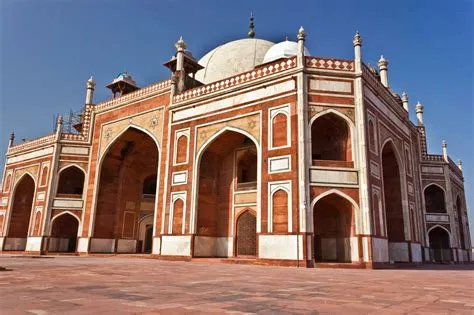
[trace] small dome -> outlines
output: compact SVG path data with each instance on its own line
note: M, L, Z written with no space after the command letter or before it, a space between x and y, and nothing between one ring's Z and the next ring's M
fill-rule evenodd
M135 82L130 74L126 71L119 73L115 78L112 83L119 82L119 81L123 81L128 83L134 86L137 86L136 82Z
M199 60L199 64L205 68L196 73L195 78L205 84L223 79L244 72L249 71L255 68L255 66L261 64L267 51L275 44L266 40L251 38L247 38L229 42L214 49L205 55Z
M297 55L298 51L298 44L299 43L287 40L276 44L270 48L264 56L263 63L267 63L273 61L283 58L289 58ZM304 51L304 55L309 57L310 53L309 51L305 46Z

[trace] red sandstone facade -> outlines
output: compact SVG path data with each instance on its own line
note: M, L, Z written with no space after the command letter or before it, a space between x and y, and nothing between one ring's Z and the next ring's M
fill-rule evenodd
M65 133L59 119L55 134L18 144L10 141L0 194L0 250L5 251L24 251L28 253L69 252L80 254L99 253L149 253L156 257L187 260L196 257L248 258L260 262L311 267L331 263L363 267L379 267L392 263L417 263L437 261L472 261L462 170L448 157L445 143L442 155L428 155L421 105L417 105L417 126L409 120L407 95L401 98L388 87L386 61L381 58L379 73L361 61L361 40L358 34L354 37L355 59L347 60L309 56L304 47L305 33L300 30L294 52L215 81L200 81L194 74L219 66L210 62L199 64L186 52L183 40L178 41L176 56L165 65L172 70L172 78L141 89L125 73L108 86L118 97L96 104L92 101L94 82L88 81L88 95L78 133Z

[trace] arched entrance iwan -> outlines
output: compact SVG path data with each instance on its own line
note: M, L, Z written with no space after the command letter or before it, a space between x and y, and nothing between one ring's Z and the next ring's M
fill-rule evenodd
M384 145L381 152L382 160L382 175L383 181L384 203L388 242L389 256L389 260L393 262L408 262L410 259L408 244L406 240L405 235L402 195L402 185L401 180L402 176L400 158L392 141L387 141Z
M100 162L100 167L98 179L98 190L95 208L95 215L90 252L119 253L134 253L146 251L140 223L142 218L149 216L153 217L157 202L159 158L159 145L152 135L136 126L130 126L109 144ZM146 250L151 249L151 244L147 244ZM153 220L149 223L153 226Z
M253 137L241 130L228 127L215 134L201 149L197 156L197 171L194 178L197 186L194 201L195 206L194 217L195 231L193 257L216 257L257 256L256 242L258 198L257 188L260 182L260 154L257 141ZM245 206L239 206L240 199L234 196L245 196Z
M31 175L26 172L17 182L15 186L12 199L13 201L10 210L10 218L5 242L4 246L4 250L10 250L21 251L25 250L32 210L35 191L35 181Z

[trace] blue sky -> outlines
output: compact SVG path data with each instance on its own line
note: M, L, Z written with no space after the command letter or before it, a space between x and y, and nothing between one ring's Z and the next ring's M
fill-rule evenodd
M474 197L473 28L473 0L437 1L433 0L363 1L221 1L125 1L101 0L65 1L3 0L0 4L0 149L2 170L9 133L14 130L17 140L48 134L53 129L53 115L81 109L85 98L85 82L92 74L97 82L95 100L99 101L109 97L109 91L104 88L119 72L127 69L141 87L169 77L169 73L162 65L174 52L174 44L181 34L195 56L200 57L219 44L246 36L250 11L255 15L256 37L277 41L285 39L285 35L294 40L299 26L303 25L308 35L307 46L313 55L330 57L353 58L352 36L357 29L363 37L363 59L374 66L382 53L389 62L389 83L396 92L407 91L410 97L411 117L414 118L414 105L418 100L425 105L425 124L427 128L429 152L441 153L441 140L447 140L449 153L453 160L463 159L471 226L474 231Z

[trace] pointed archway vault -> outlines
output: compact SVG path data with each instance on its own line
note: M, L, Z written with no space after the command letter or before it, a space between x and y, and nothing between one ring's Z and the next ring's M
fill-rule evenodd
M242 240L250 237L256 240L257 221L255 215L253 215L254 220L238 221L237 210L242 210L233 203L235 193L248 193L256 198L259 179L258 169L259 165L259 154L256 142L242 132L235 130L225 130L215 134L214 138L204 146L198 155L197 160L198 169L196 174L197 186L196 197L195 222L194 257L231 257L239 254L235 245L236 237ZM245 251L248 256L256 256L256 247ZM256 213L257 204L251 209ZM248 218L248 214L244 218Z
M156 142L150 135L134 127L130 127L117 138L108 148L101 162L93 234L91 242L91 252L103 252L134 253L145 251L144 240L141 236L140 221L146 216L153 216L155 208L157 195L157 178L159 163L159 150Z

